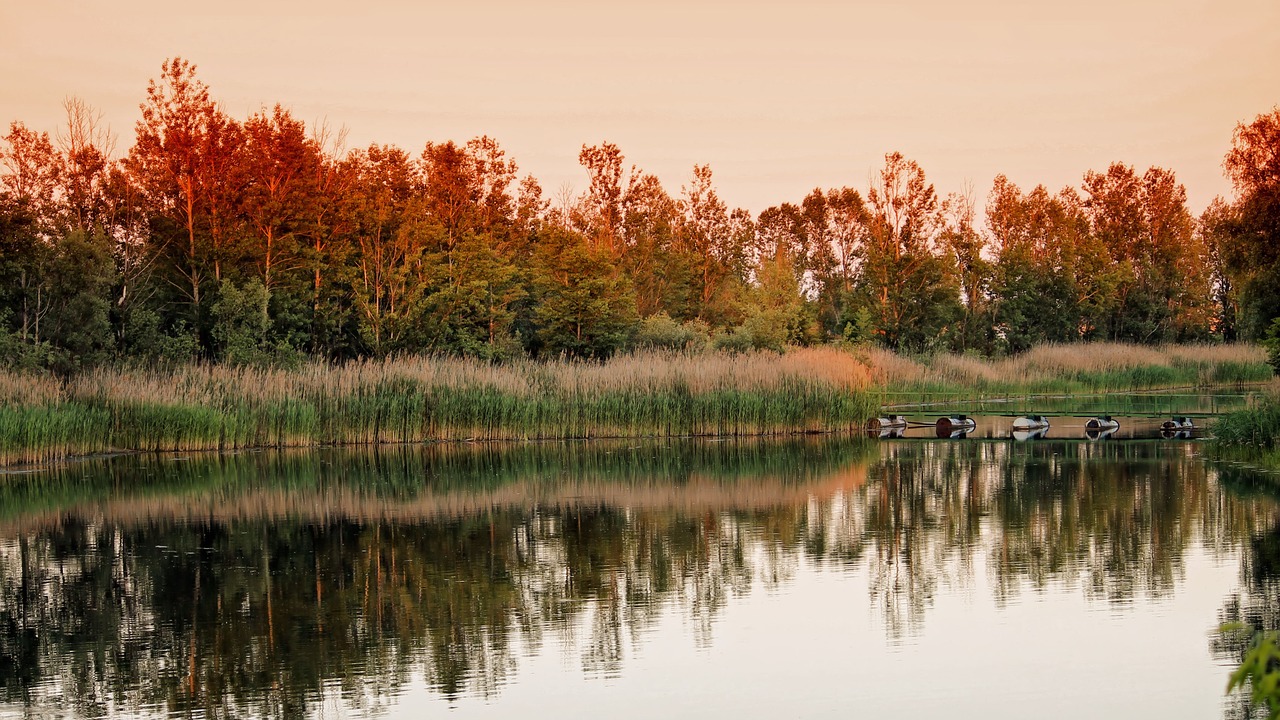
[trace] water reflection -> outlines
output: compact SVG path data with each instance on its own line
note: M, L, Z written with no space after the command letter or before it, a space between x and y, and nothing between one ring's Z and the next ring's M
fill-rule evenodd
M1252 630L1271 631L1280 630L1280 521L1254 529L1251 533L1240 563L1240 588L1225 599L1219 618L1221 623L1239 623ZM1277 484L1245 468L1226 466L1221 469L1221 482L1237 496L1247 497L1276 498ZM1215 656L1226 664L1236 665L1242 660L1249 643L1249 634L1245 632L1215 633L1210 645ZM1261 708L1253 708L1247 695L1239 694L1229 703L1225 717L1240 720L1266 714Z
M626 671L627 649L643 641L666 612L680 613L702 645L714 644L716 620L736 597L787 586L801 565L868 575L868 601L890 639L922 633L938 594L985 583L1002 605L1053 586L1076 589L1096 601L1119 604L1165 596L1177 588L1192 543L1225 553L1244 541L1256 548L1235 613L1274 612L1280 551L1269 497L1232 498L1217 491L1211 472L1186 443L869 443L822 439L766 443L594 444L243 455L214 458L125 458L10 479L0 491L0 700L29 708L65 707L91 717L114 714L305 715L336 693L348 707L374 711L418 678L441 697L498 696L526 658L550 645L569 648L585 673L613 678Z

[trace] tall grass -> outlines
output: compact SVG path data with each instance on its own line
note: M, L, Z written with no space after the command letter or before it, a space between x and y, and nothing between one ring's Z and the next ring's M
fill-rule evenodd
M1015 357L991 360L962 355L940 355L918 361L878 349L864 350L862 356L871 369L872 383L891 391L1038 392L1122 391L1178 387L1197 387L1262 382L1272 377L1263 349L1248 344L1143 346L1115 343L1043 345Z
M1280 467L1280 378L1270 383L1262 399L1252 407L1221 416L1214 426L1215 442L1219 449L1234 457Z
M648 353L619 357L601 364L569 362L490 364L463 359L411 358L359 362L341 366L313 363L294 371L197 365L168 370L97 370L56 386L40 384L23 391L24 378L0 374L0 463L15 463L118 450L168 451L323 445L358 445L446 440L485 440L704 435L758 435L857 428L876 411L866 368L847 352L823 347L779 355L770 353L685 355Z
M1270 376L1263 351L1248 345L1144 347L1113 344L1038 347L1018 357L992 361L945 355L917 361L874 349L807 348L784 353L637 353L600 363L519 361L500 365L453 358L405 358L363 361L338 366L317 362L292 370L196 365L167 369L98 369L65 381L0 371L0 465L115 451L223 450L262 447L383 444L449 440L509 440L611 437L768 435L857 428L880 409L882 391L938 390L975 396L997 393L1127 390L1254 381Z

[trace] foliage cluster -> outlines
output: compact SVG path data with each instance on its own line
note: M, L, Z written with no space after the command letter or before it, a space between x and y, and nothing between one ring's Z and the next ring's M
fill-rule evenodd
M1225 166L1237 189L1234 203L1217 202L1198 220L1187 209L1185 190L1170 170L1113 164L1054 194L1040 186L1028 192L997 176L980 221L971 193L940 196L917 163L892 152L867 188L815 189L798 203L784 202L753 215L718 198L710 167L694 166L691 179L673 194L608 143L583 147L579 157L589 184L581 195L566 190L549 199L492 138L427 143L417 154L387 144L346 150L340 133L306 125L278 106L238 120L223 113L191 63L174 58L149 85L132 143L122 158L111 157L114 140L84 102L68 100L66 126L51 136L14 122L0 140L0 359L9 367L47 368L67 375L111 360L206 361L261 365L427 353L500 360L528 357L604 358L626 348L718 348L736 351L850 341L906 352L975 351L987 356L1017 353L1044 342L1102 340L1146 343L1262 337L1278 315L1280 176L1273 159L1280 144L1280 110L1239 128Z

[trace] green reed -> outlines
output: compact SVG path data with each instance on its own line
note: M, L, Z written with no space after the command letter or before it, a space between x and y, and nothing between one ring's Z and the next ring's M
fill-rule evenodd
M279 374L234 376L215 369L195 379L189 369L167 377L145 377L145 384L130 387L130 378L68 386L60 396L38 404L11 402L0 404L0 463L10 464L113 451L231 450L249 448L400 443L460 440L525 440L620 437L769 435L859 428L877 409L877 403L866 390L793 371L763 380L768 371L756 369L758 375L698 378L696 364L662 378L633 382L617 378L594 385L580 380L571 365L556 367L556 381L505 384L483 374L437 378L420 373L380 372L355 382L340 368L319 371L319 381L295 383L283 389L260 387L263 382L290 382ZM583 365L584 374L599 370Z

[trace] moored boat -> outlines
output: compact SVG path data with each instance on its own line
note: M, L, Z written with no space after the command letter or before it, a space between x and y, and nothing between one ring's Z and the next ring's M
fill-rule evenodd
M1026 431L1048 429L1050 425L1048 418L1041 415L1029 415L1016 418L1013 422L1013 430Z
M1183 416L1176 416L1169 420L1163 422L1161 426L1161 430L1172 431L1190 430L1194 429L1194 423L1191 418Z
M895 428L905 429L908 425L908 420L905 416L899 415L891 415L869 419L865 428L870 431L881 431L886 429Z
M1119 422L1114 420L1110 415L1091 418L1085 423L1085 434L1087 439L1094 440L1099 440L1108 438L1117 433L1119 426Z
M1115 420L1109 415L1089 418L1085 425L1086 430L1104 431L1105 430L1117 430L1119 427L1119 422Z
M940 438L961 438L966 437L968 433L977 428L975 420L965 415L953 415L940 418L936 421L936 435Z

